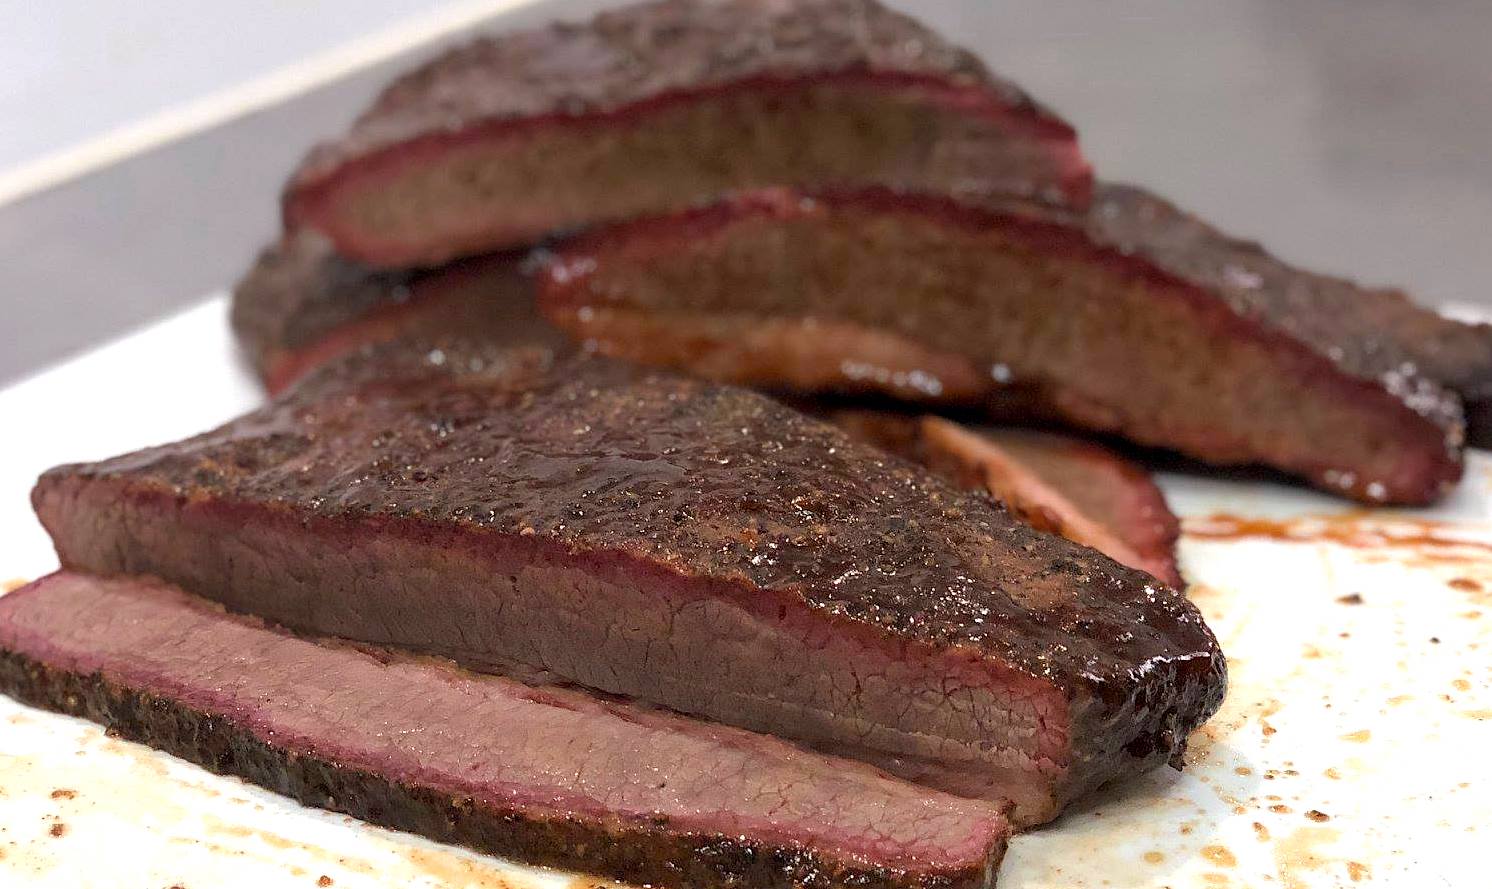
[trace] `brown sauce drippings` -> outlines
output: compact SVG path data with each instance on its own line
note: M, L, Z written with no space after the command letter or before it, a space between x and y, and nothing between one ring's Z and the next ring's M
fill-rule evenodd
M1472 558L1492 559L1492 543L1457 536L1456 532L1464 527L1453 523L1416 519L1374 519L1368 513L1351 512L1337 515L1309 515L1283 519L1245 517L1221 513L1185 520L1184 534L1192 539L1223 541L1258 539L1292 542L1329 543L1357 549L1412 548L1424 555L1449 560Z

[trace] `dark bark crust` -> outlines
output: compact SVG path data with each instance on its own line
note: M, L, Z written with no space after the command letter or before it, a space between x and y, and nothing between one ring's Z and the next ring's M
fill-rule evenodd
M316 147L293 174L281 197L285 231L313 228L332 238L341 252L383 267L432 266L452 258L529 244L546 233L691 204L731 188L830 181L978 194L1014 192L1074 206L1087 205L1093 179L1073 129L1012 84L993 75L973 56L908 18L869 0L665 0L609 10L588 22L483 37L448 52L393 81L345 135ZM721 133L723 125L681 122L675 115L711 110L724 114L729 126L773 127L771 139L728 139L701 152L693 125ZM785 123L826 108L854 147L823 151L827 122ZM601 154L616 158L639 152L634 163L613 169L582 147L633 134ZM880 124L900 134L871 136Z
M778 4L745 0L664 0L608 10L585 24L556 23L537 30L479 38L401 76L389 85L342 139L316 147L292 181L293 188L322 177L340 165L420 135L453 130L486 120L613 111L655 96L722 86L756 77L806 78L839 71L885 71L946 79L952 83L983 88L1039 129L1071 134L1071 128L1012 83L994 76L974 55L951 44L907 16L892 12L873 0L810 0Z
M234 289L230 316L233 332L248 361L273 395L309 371L361 346L398 339L459 335L492 343L534 344L562 350L566 338L537 314L530 281L521 271L522 252L486 254L428 270L378 270L337 254L328 239L304 230L267 247Z
M1066 774L1042 791L1062 799L1169 758L1220 703L1226 681L1223 654L1194 606L1150 577L1077 545L1029 529L979 495L956 491L924 472L760 395L591 358L450 344L416 351L392 347L328 366L262 410L198 438L92 465L59 467L40 480L33 500L67 567L92 573L153 575L261 615L286 587L232 575L212 540L219 523L286 542L272 544L289 588L347 603L348 621L293 609L276 620L306 631L399 646L413 640L382 635L404 624L405 593L352 588L329 554L369 552L396 578L404 555L379 554L380 541L410 553L456 552L494 566L542 561L620 589L686 590L760 612L769 623L794 615L920 672L923 656L969 661L994 688L1019 679L1065 697L1070 732L1050 735L1067 753ZM605 659L646 657L641 648L576 654L554 633L550 658L494 636L492 651L468 651L442 609L426 645L481 668L481 657L552 669L557 658L571 663L564 678L728 722L739 715L663 696L640 678L606 686ZM493 588L483 568L473 576L462 561L442 576L441 590ZM749 727L787 734L791 713ZM811 738L854 746L861 738L847 725L836 738ZM595 623L579 612L565 624L576 633ZM539 600L550 593L525 592L513 578L511 595ZM170 540L155 538L153 514ZM824 688L801 690L805 702ZM705 645L693 635L678 644Z
M273 364L274 356L307 347L342 325L348 324L381 306L407 302L421 273L413 271L378 271L336 255L329 241L311 232L300 232L266 248L234 289L231 317L232 328L256 370L263 376Z
M825 858L800 848L766 846L737 837L671 832L662 817L650 828L619 824L605 825L576 818L543 818L509 808L496 808L469 798L453 798L424 786L402 783L316 756L267 744L228 717L196 711L182 703L116 684L100 673L80 674L54 668L18 652L0 650L0 691L27 704L99 723L120 736L172 754L218 774L233 775L308 805L348 814L365 821L537 865L587 871L631 883L694 889L741 887L828 889L976 889L992 885L1001 848L980 868L949 873L919 874Z
M984 436L989 445L1062 496L1070 509L1112 532L1151 563L1147 565L1130 563L1177 589L1186 587L1177 565L1176 546L1180 536L1180 523L1146 469L1093 442L1049 432L969 425L969 432ZM981 454L955 449L928 437L927 417L885 410L843 409L827 411L828 419L858 438L924 466L966 490L986 490L1015 515L1036 528L1086 543L1065 527L1063 517L1049 513L1044 504L1013 500L988 485ZM1112 513L1084 507L1097 503L1124 507Z
M1064 687L1113 683L1122 699L1141 664L1153 676L1156 660L1205 661L1217 655L1216 642L1190 602L1100 554L1031 529L978 496L956 491L929 475L759 394L596 358L451 342L438 349L386 348L330 365L269 405L201 436L99 462L56 467L44 474L32 496L45 522L53 517L47 497L75 486L119 483L136 499L159 495L236 508L293 509L299 521L331 520L341 527L440 528L457 537L555 543L570 552L621 552L705 579L782 592L835 620L933 646L957 646L997 657ZM835 580L850 566L869 564L899 579L895 584L862 574Z
M1415 303L1401 290L1364 286L1349 280L1308 271L1283 262L1256 243L1228 235L1157 196L1133 186L1101 182L1092 208L1078 221L1097 243L1137 256L1215 296L1241 317L1256 320L1303 342L1351 374L1367 379L1382 380L1398 375L1411 384L1420 376L1472 398L1492 393L1492 334L1487 326L1455 322ZM1424 413L1433 417L1450 411L1430 403Z

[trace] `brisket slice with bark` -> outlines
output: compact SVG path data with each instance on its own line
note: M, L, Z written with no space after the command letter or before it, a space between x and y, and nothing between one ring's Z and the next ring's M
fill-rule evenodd
M803 392L882 392L912 401L1055 419L1221 464L1261 464L1301 476L1329 490L1371 502L1430 503L1461 476L1462 412L1455 396L1364 340L1358 324L1336 324L1344 310L1303 301L1247 300L1200 277L1183 277L1124 234L1143 227L1144 208L1133 189L1101 187L1092 213L1080 217L1024 202L982 206L881 190L807 195L779 189L757 192L684 213L604 227L559 245L540 282L540 310L594 349L644 362L682 368L718 380Z
M590 871L635 884L680 887L855 887L861 889L980 889L992 885L1008 828L997 807L906 784L863 765L807 752L775 739L555 687L531 687L511 679L474 675L434 660L418 660L293 637L153 581L107 580L66 573L49 576L0 600L0 690L27 703L94 720L121 734L221 773L236 775L305 803L535 864Z
M379 271L337 255L327 240L311 232L300 232L265 250L233 291L231 321L238 340L268 391L275 394L312 369L362 346L402 338L459 336L507 345L537 344L561 349L565 337L536 313L531 282L520 270L521 254L497 254L463 260L434 271Z
M909 415L870 410L842 410L831 413L833 422L857 436L920 463L965 488L987 491L1027 524L1099 550L1122 563L1147 572L1177 589L1184 585L1174 555L1181 526L1146 470L1096 443L1054 433L1007 427L967 427L941 417Z
M1153 194L1130 186L1104 185L1099 189L1100 200L1090 218L1090 228L1100 240L1142 256L1172 274L1222 297L1241 314L1263 318L1301 337L1343 351L1358 350L1368 357L1353 360L1383 371L1398 366L1408 374L1427 377L1457 392L1466 403L1468 441L1473 444L1492 445L1492 326L1455 321L1414 302L1401 289L1364 287L1353 282L1296 268L1267 253L1258 243L1231 237Z
M590 22L485 38L449 52L393 82L342 139L316 148L296 171L283 196L286 228L312 227L330 236L342 254L382 266L431 265L459 256L529 244L552 231L597 221L680 209L731 189L780 184L886 185L940 192L1007 191L1082 202L1092 179L1072 129L1011 84L991 75L977 59L908 18L869 0L665 0L602 13Z
M476 669L538 668L570 682L804 742L961 795L1013 800L1019 823L1040 823L1090 787L1169 761L1221 701L1224 657L1194 606L1149 576L1018 522L983 495L960 492L915 466L758 394L579 355L556 361L545 353L447 345L416 352L401 346L341 361L313 374L271 405L199 437L94 464L59 467L43 475L32 498L66 568L104 575L152 575L297 630L444 655Z

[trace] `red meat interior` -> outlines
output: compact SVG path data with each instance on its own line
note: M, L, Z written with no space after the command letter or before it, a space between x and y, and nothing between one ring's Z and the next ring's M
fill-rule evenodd
M350 164L291 198L290 219L307 220L333 237L344 254L387 265L428 264L487 249L529 243L553 231L583 223L680 209L732 189L778 184L883 184L942 193L972 185L1086 198L1087 167L1068 128L1003 106L985 93L932 80L846 75L815 80L759 81L696 94L670 95L608 114L561 115L485 125L402 144Z
M1075 423L1220 463L1259 463L1291 471L1364 499L1423 501L1460 472L1439 431L1368 381L1353 380L1299 345L1238 319L1215 298L1090 243L1071 229L963 210L950 204L881 196L873 199L733 206L623 226L577 242L551 269L544 283L544 311L574 334L605 352L752 385L812 391L879 391L920 400L969 402L1005 391L1035 392L1040 408Z

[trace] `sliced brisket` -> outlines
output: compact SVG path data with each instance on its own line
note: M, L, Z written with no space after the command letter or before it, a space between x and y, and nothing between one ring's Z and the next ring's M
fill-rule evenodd
M979 889L992 885L1008 828L998 808L902 783L865 766L804 751L775 739L554 687L533 688L510 679L470 674L434 660L414 660L293 637L155 582L56 574L0 599L0 690L27 703L94 720L117 732L221 773L236 775L311 805L536 864L589 871L640 885L683 887L853 887L865 889Z
M528 244L555 229L682 208L734 188L779 184L879 184L941 192L1011 191L1082 202L1091 179L1071 129L1011 84L991 75L975 57L873 0L665 0L602 13L588 23L485 38L449 52L392 83L343 138L312 151L287 187L283 205L287 229L314 227L331 237L342 254L382 266L431 265L459 256Z
M1027 524L1094 548L1131 567L1146 571L1175 588L1183 586L1174 554L1181 526L1147 471L1096 443L1053 433L1007 427L967 427L943 418L846 409L832 414L833 422L856 435L928 467L965 488L987 491Z
M431 271L379 271L337 255L327 240L312 232L300 232L265 250L233 292L232 323L236 336L269 392L276 393L310 370L360 346L397 339L459 335L505 345L532 343L559 348L564 338L535 312L532 284L520 271L521 254L499 254L468 259Z
M476 668L540 668L575 683L805 742L962 795L1014 800L1020 823L1041 823L1084 790L1170 760L1222 699L1225 660L1196 609L1172 590L1091 550L1026 527L981 495L959 492L916 467L760 395L594 358L447 346L414 353L404 348L355 357L316 372L266 408L196 438L95 464L60 467L43 476L32 498L66 568L107 575L148 574L299 630L441 654Z
M1334 353L1341 352L1343 363L1384 374L1397 365L1411 376L1425 376L1457 392L1466 401L1469 443L1492 445L1492 326L1455 321L1414 302L1400 289L1363 287L1351 281L1306 271L1279 260L1254 242L1231 237L1155 195L1134 187L1104 184L1098 190L1099 203L1088 219L1095 237L1124 251L1140 254L1163 269L1227 300L1240 314L1262 318Z
M1456 397L1362 337L1369 325L1335 324L1347 310L1303 300L1250 300L1201 276L1187 275L1125 236L1126 224L1148 213L1130 188L1102 188L1092 213L1080 217L1025 202L975 205L881 190L807 195L777 189L745 195L706 208L605 227L560 245L540 282L540 309L593 348L644 362L683 368L714 379L803 392L876 392L916 401L1049 417L1221 464L1262 464L1301 476L1327 489L1372 502L1427 503L1443 494L1461 474L1462 418Z

